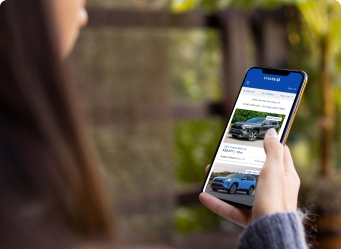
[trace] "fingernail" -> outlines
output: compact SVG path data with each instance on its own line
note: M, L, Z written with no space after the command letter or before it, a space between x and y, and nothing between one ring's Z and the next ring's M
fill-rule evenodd
M266 132L266 136L268 137L272 137L277 138L277 133L275 129L272 128L270 129Z

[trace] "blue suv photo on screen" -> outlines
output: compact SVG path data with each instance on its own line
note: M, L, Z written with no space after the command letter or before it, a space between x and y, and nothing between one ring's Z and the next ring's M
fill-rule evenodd
M251 175L249 174L235 173L229 175L225 177L218 177L214 178L211 184L211 188L213 191L224 190L228 192L229 194L233 194L237 191L245 191L247 195L251 195L253 191L256 187L256 179Z

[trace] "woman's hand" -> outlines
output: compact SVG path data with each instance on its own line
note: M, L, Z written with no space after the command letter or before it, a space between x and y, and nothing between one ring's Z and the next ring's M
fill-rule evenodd
M199 198L203 205L219 215L235 223L244 227L248 225L250 222L263 216L284 212L294 212L297 208L297 201L300 184L300 180L294 167L290 152L287 146L283 146L277 139L277 133L273 128L267 131L264 141L264 147L266 154L266 160L258 179L255 198L252 212L234 207L206 193L202 193ZM208 172L209 166L207 166L206 173Z

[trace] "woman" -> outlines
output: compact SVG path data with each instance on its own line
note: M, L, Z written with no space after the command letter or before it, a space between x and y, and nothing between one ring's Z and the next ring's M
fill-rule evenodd
M77 37L79 28L88 22L83 0L10 0L2 3L0 7L0 201L0 248L65 248L85 239L99 239L111 237L112 222L107 197L104 192L100 175L82 130L81 121L74 92L63 67L62 59L70 52Z
M88 240L111 240L112 222L107 197L103 189L99 172L81 128L81 120L74 91L63 68L63 60L72 49L81 27L86 24L87 16L83 0L6 0L0 7L0 204L0 248L74 248ZM267 159L259 178L253 212L244 211L230 206L207 194L200 194L200 200L211 210L228 219L243 226L250 224L241 238L238 248L305 248L302 226L296 213L299 179L293 165L288 148L281 145L276 138L277 134L274 130L269 130L264 141ZM277 189L270 188L275 184Z

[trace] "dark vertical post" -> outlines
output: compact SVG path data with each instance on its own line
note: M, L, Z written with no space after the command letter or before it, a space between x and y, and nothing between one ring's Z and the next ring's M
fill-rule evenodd
M256 45L257 51L257 65L263 67L282 68L286 68L288 55L289 47L286 29L286 19L283 13L282 8L274 13L270 13L259 10L256 10L253 14L252 18L252 22L253 34Z
M225 115L229 115L232 109L244 77L245 73L250 65L247 62L247 40L249 37L249 30L248 21L245 14L237 10L229 10L218 14L221 22L222 45L223 51L223 86L224 98L223 102Z

